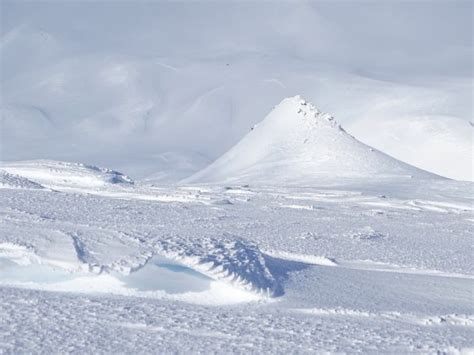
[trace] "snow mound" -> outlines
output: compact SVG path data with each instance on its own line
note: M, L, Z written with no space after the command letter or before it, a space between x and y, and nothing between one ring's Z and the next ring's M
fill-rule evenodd
M0 170L0 188L5 188L28 189L43 189L43 186L28 179L23 177L11 174L3 170Z
M8 173L17 175L48 187L86 187L90 188L99 187L109 184L133 184L133 180L127 176L115 171L109 169L78 163L65 162L49 160L32 160L30 161L4 162L0 165L2 169Z
M184 182L211 182L234 181L271 184L280 183L309 183L326 179L343 178L403 177L432 178L437 176L399 161L362 143L349 134L336 122L332 116L321 112L298 96L283 100L261 123L257 125L235 146L205 169L184 180Z

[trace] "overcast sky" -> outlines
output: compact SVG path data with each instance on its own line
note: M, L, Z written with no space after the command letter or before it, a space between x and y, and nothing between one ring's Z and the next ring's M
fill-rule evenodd
M368 71L382 71L392 74L470 75L472 68L472 26L473 6L471 1L317 1L287 2L239 1L230 3L222 1L210 2L104 1L8 1L2 0L2 36L24 24L53 33L58 36L65 50L95 51L99 48L116 53L129 53L133 50L134 55L211 55L224 50L248 51L265 49L272 55L276 47L285 53L321 61L331 61L353 70ZM202 52L196 53L197 44Z

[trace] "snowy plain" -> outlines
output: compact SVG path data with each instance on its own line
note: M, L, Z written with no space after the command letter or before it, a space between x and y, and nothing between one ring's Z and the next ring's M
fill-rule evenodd
M141 352L200 351L237 352L389 352L454 353L471 349L474 332L472 249L472 199L464 195L473 187L465 183L423 180L399 185L377 181L360 188L348 186L274 188L190 186L163 188L141 184L67 189L51 186L43 189L5 188L1 190L2 240L0 245L1 285L1 350L7 352Z
M392 0L361 2L297 1L293 2L145 1L0 1L0 115L0 353L265 353L474 354L474 284L473 243L474 215L472 93L472 3L468 1L405 2Z

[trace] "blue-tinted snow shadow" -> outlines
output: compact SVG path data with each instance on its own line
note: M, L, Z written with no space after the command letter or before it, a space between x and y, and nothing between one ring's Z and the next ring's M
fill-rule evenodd
M125 276L119 276L120 280L124 282L127 287L142 291L156 291L160 290L170 294L190 292L201 292L209 289L212 279L184 265L161 258L155 257L150 260L145 266L134 272Z
M264 255L266 265L276 281L276 285L275 290L273 294L274 297L280 297L284 295L284 285L290 276L291 273L296 272L307 269L313 265L297 261L294 261L276 258L268 255Z
M201 292L209 290L213 281L212 279L184 265L167 260L163 258L153 258L142 267L128 275L124 275L114 271L108 272L104 272L119 280L122 284L124 289L133 289L137 291L162 291L168 294L177 294L191 292ZM101 283L100 278L104 273L98 274L87 272L74 272L50 265L44 264L34 264L20 265L7 258L0 257L0 283L13 284L17 284L25 286L38 286L47 287L54 284L59 285L66 282L73 282L78 279L83 278L89 278L90 283ZM107 286L95 288L94 290L83 289L83 285L78 283L76 291L93 292L98 289L105 290Z

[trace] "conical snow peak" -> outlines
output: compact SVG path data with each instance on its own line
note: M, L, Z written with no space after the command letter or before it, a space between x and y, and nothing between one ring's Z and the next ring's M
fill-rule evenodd
M280 104L279 104L237 144L208 167L187 179L183 182L212 182L235 181L246 183L275 184L310 184L314 182L329 181L340 178L361 178L365 179L382 178L409 178L413 177L432 178L436 176L397 160L362 143L342 129L335 119L329 114L323 113L299 96L284 99Z

